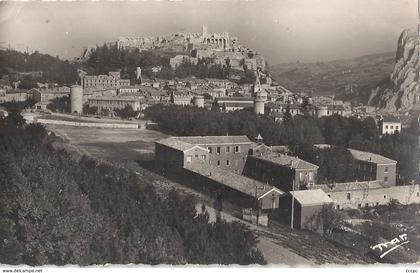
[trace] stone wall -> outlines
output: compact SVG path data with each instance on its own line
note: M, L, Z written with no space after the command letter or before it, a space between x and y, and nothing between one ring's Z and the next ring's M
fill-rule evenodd
M83 127L104 128L126 129L137 129L140 127L139 124L133 124L113 123L102 123L82 122L68 121L60 120L39 119L34 119L34 121L40 123L44 124L63 125L72 126Z

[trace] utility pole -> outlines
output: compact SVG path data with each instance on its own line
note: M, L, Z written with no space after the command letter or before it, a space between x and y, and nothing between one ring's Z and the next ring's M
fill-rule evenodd
M291 229L295 228L294 227L293 220L294 222L294 193L295 181L293 178L292 187L292 200L291 215Z

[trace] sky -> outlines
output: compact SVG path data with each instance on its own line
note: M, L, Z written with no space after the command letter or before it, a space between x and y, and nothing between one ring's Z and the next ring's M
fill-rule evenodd
M202 1L187 0L183 1L148 1L44 2L0 2L0 47L11 47L21 51L38 51L67 59L71 59L80 54L84 46L93 46L117 40L120 36L154 36L177 32L201 32L201 24L207 24L210 33L227 31L232 36L236 36L245 45L263 54L271 65L286 62L312 62L348 58L369 54L395 51L398 37L404 29L417 27L417 0L288 0L220 1L216 0Z

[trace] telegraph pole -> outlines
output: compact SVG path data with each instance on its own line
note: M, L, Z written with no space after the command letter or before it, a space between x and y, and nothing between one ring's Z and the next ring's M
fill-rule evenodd
M295 228L293 226L295 225L293 224L294 218L294 193L295 181L293 178L292 187L292 200L291 215L291 229Z

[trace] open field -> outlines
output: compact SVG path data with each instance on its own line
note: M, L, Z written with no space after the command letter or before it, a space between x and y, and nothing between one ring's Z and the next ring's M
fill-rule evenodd
M47 128L52 131L61 136L71 144L75 145L82 149L85 153L94 157L105 159L113 162L117 161L122 162L132 161L146 158L154 153L154 141L167 137L167 135L156 131L144 129L116 129L94 128L85 128L69 126L53 125L48 125Z

